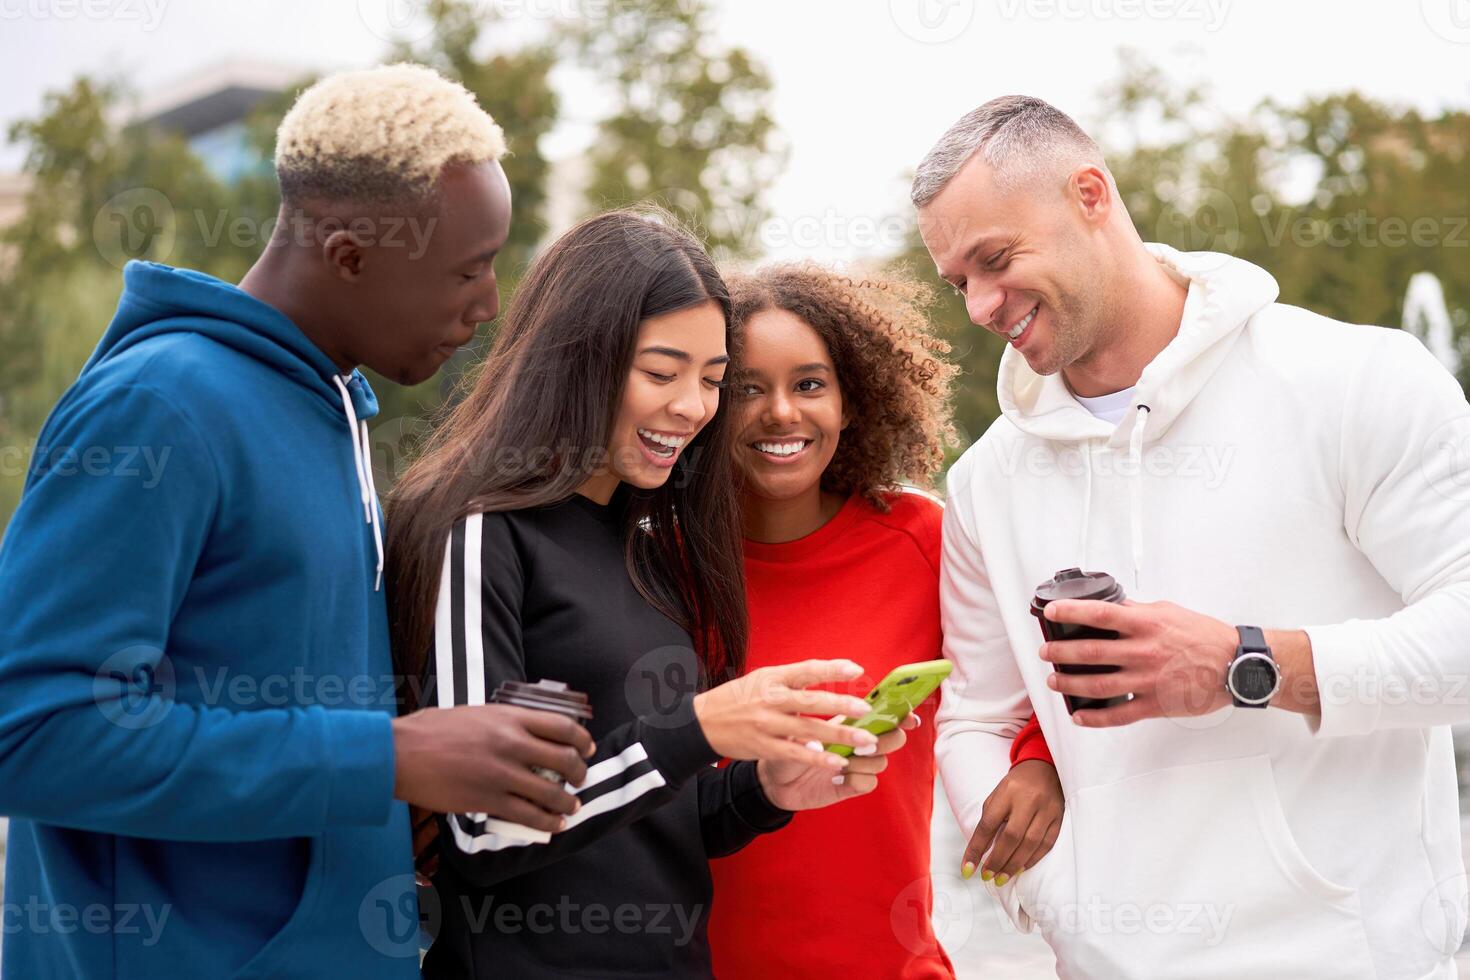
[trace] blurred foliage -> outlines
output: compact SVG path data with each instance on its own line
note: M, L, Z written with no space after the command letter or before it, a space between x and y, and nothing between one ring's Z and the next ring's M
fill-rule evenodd
M496 266L505 303L546 232L551 164L541 152L541 139L558 123L561 108L550 75L564 64L597 78L611 97L588 157L590 181L580 211L643 200L659 201L708 234L722 253L745 254L762 217L760 191L779 171L781 157L768 109L770 80L746 52L714 43L704 0L633 0L609 6L599 21L561 25L537 38L497 45L509 32L492 9L468 0L432 0L427 9L432 29L422 42L390 44L384 61L411 60L430 65L463 83L505 130L510 153L502 162L515 195L511 236ZM215 179L182 139L153 129L111 124L128 109L133 93L121 82L82 77L66 91L49 94L36 118L13 125L8 137L27 148L23 169L32 181L22 218L0 235L0 410L0 529L17 505L31 446L52 406L79 370L109 321L121 289L120 265L126 258L153 259L238 281L262 249L279 202L269 166L227 185ZM424 418L437 412L473 358L462 353L434 381L406 389L372 376L381 407L373 442L391 462L379 485L387 489ZM272 159L277 124L311 77L258 105L246 121L247 139L262 160ZM163 224L141 236L98 220L125 192L128 210L144 187L159 192L149 211ZM661 53L656 66L645 60L650 49Z
M1101 136L1124 201L1143 238L1185 249L1208 249L1235 255L1269 270L1281 285L1281 301L1348 322L1401 326L1407 281L1418 271L1431 272L1441 281L1457 332L1463 337L1470 320L1470 191L1464 178L1470 163L1470 113L1451 110L1429 119L1412 109L1383 104L1355 92L1314 97L1292 107L1268 98L1246 119L1234 119L1214 111L1207 86L1177 86L1135 52L1125 52L1119 77L1104 90L1100 124L1091 129ZM1162 118L1169 125L1169 140L1138 145L1127 136L1150 118Z
M591 171L586 197L595 210L652 200L678 215L702 236L718 262L752 254L760 226L766 217L761 194L784 167L785 157L770 111L771 81L763 68L742 49L719 47L712 42L708 5L684 0L648 0L644 3L595 5L587 17L568 25L564 33L574 60L588 68L614 101L613 111L601 121L587 160Z
M1271 270L1281 284L1282 299L1339 319L1398 326L1409 276L1427 270L1440 278L1458 337L1470 338L1470 196L1463 178L1470 160L1470 114L1454 110L1430 117L1353 93L1316 96L1295 106L1268 99L1243 119L1216 110L1207 86L1177 79L1135 52L1124 52L1118 74L1100 89L1097 112L1082 121L1102 143L1131 216L1145 240L1229 252ZM604 102L587 155L585 212L645 200L661 202L703 232L720 260L751 255L765 214L762 193L784 165L785 149L770 113L771 79L747 52L715 42L706 1L642 0L599 6L586 18L508 46L493 10L466 0L431 0L432 31L422 42L391 45L384 60L418 60L462 81L504 127L511 152L504 162L516 200L511 239L497 266L506 300L547 230L552 165L541 152L541 140L563 117L551 74L564 67L592 79ZM216 180L181 138L112 122L127 107L131 92L119 81L85 77L47 97L37 117L12 126L8 137L23 146L30 188L23 216L0 235L0 449L27 453L57 396L74 377L111 316L121 284L120 257L156 258L237 281L256 258L278 202L268 166L229 185ZM957 424L968 443L996 418L995 375L1003 344L968 322L960 300L940 289L932 311L963 369L956 405ZM383 412L374 431L414 434L449 394L469 358L460 358L436 381L405 390L375 377ZM151 187L167 197L168 231L130 241L97 220L117 195ZM247 124L251 142L268 161L279 120L309 78L256 108ZM10 454L0 458L0 527L16 506L24 470ZM916 238L896 259L927 275L933 264ZM228 234L236 223L256 234Z
M120 258L166 258L177 264L206 269L224 277L240 278L253 261L255 248L220 233L219 217L245 218L258 224L275 209L252 214L230 189L214 179L181 139L131 128L116 129L107 120L123 99L124 89L118 82L81 77L65 91L49 93L37 118L12 125L8 138L27 147L23 168L31 181L21 219L0 233L3 272L0 276L0 343L7 354L0 361L0 482L0 524L15 508L34 442L54 402L73 379L109 321L121 289ZM139 237L97 221L118 194L139 194L139 188L168 189L167 233Z

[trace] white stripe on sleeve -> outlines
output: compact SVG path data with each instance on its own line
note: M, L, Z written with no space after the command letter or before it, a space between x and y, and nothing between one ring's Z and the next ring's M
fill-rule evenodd
M463 614L466 656L466 702L469 706L486 704L484 651L481 619L483 598L481 587L483 513L475 513L467 516L464 555L464 593L465 597Z
M440 586L436 605L434 638L435 654L435 693L437 705L442 708L453 707L453 677L454 673L452 635L453 600L452 591L452 532L446 536L444 559L442 565Z

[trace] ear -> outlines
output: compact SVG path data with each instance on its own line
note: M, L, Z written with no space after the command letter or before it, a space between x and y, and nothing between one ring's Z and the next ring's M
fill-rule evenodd
M1089 165L1073 171L1068 180L1068 192L1086 223L1098 226L1104 224L1109 216L1115 200L1111 183L1105 171L1095 165Z
M321 246L321 256L333 276L345 281L355 281L363 275L366 263L366 242L363 236L351 228L336 228L327 234Z

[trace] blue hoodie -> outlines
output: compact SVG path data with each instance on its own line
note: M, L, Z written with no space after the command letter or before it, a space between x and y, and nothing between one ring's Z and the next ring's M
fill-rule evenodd
M57 404L40 435L22 500L0 547L0 811L12 818L5 883L3 971L16 978L303 977L416 978L417 918L406 806L394 800L393 691L375 497L358 459L376 399L359 372L346 379L286 316L223 281L194 272L136 261L127 266L118 311L80 376Z

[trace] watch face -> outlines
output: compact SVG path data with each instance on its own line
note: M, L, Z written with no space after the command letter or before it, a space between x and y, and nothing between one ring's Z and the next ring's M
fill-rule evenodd
M1278 680L1278 670L1274 662L1261 655L1246 655L1235 661L1231 672L1232 688L1236 697L1243 701L1256 702L1266 699L1272 694Z

